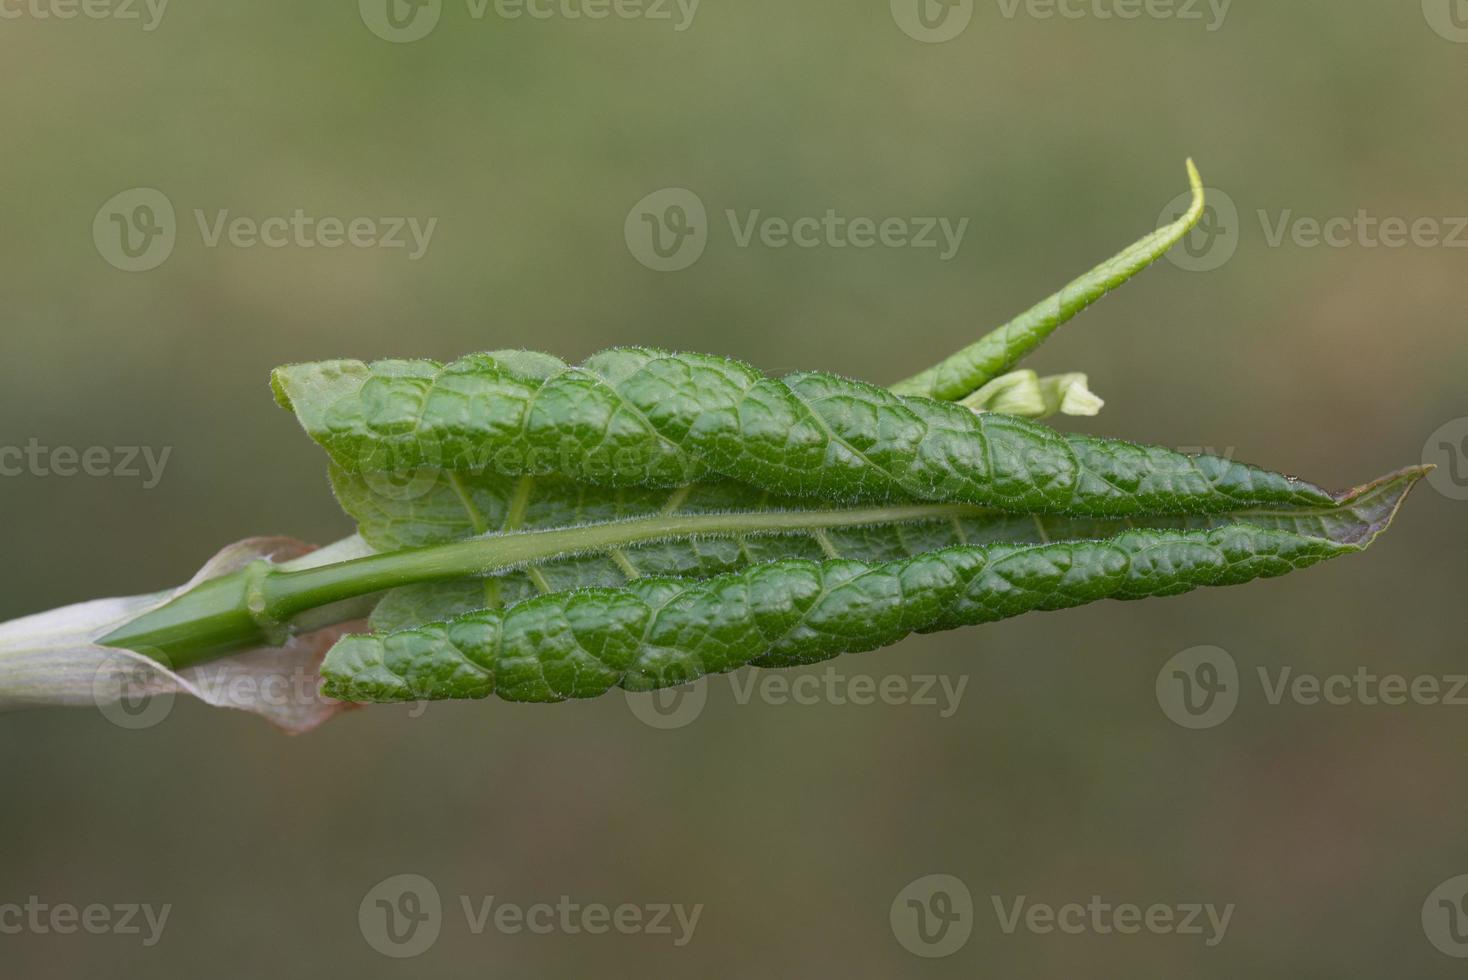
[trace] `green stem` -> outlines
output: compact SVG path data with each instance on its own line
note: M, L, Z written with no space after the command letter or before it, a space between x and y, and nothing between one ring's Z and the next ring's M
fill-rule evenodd
M361 609L348 601L410 584L486 576L575 554L596 553L646 542L681 538L810 533L821 529L947 519L992 513L983 507L957 504L923 504L845 509L657 516L560 529L497 534L436 546L385 553L299 570L287 570L260 559L240 571L206 582L105 636L99 644L133 650L180 669L250 647L284 644L306 614L341 605L340 616L310 616L311 629L359 617Z
M1205 190L1199 173L1192 160L1186 161L1192 197L1188 210L1174 222L1150 234L1001 327L935 366L891 387L899 395L928 397L948 401L961 400L991 381L1007 373L1063 324L1162 257L1197 225L1205 212Z

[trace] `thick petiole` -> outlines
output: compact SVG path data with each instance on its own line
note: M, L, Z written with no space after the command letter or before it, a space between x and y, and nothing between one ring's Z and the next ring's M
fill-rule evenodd
M665 539L808 533L821 529L949 519L991 513L987 508L961 504L919 504L811 511L774 511L652 517L551 530L490 535L444 545L369 556L302 570L286 570L261 560L237 572L206 582L103 637L99 644L129 649L179 669L255 646L283 644L299 625L298 619L314 610L406 585L487 575L556 558Z

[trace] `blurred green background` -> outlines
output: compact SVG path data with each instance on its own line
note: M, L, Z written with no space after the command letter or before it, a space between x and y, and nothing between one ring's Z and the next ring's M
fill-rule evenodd
M0 18L2 445L173 447L164 478L0 478L1 620L94 596L145 592L183 581L221 544L262 533L329 542L350 531L326 488L323 457L272 402L265 379L276 363L329 357L428 356L524 345L575 359L617 343L731 354L774 372L817 367L885 383L930 364L1148 230L1185 183L1185 156L1238 207L1236 255L1207 273L1164 262L1056 336L1034 366L1087 372L1109 406L1082 430L1225 453L1342 488L1419 460L1434 430L1464 437L1468 248L1271 245L1260 217L1468 217L1467 33L1468 3L1238 3L1226 16L1104 18L1116 0L1086 0L1073 19L989 0L928 12L947 42L914 40L916 8L881 3L703 0L686 30L672 17L510 18L447 0L421 40L383 40L384 4L175 3L158 20L35 17ZM1468 871L1467 706L1270 705L1255 669L1443 676L1468 671L1463 608L1468 468L1461 446L1371 553L1274 582L1142 604L1107 604L933 637L834 663L840 676L939 676L968 685L950 718L923 704L740 703L726 678L711 682L702 715L672 732L644 725L621 696L557 707L474 704L362 710L292 740L252 716L180 701L162 725L131 733L86 710L0 716L0 902L173 904L159 944L119 935L0 935L3 976L673 977L1448 977L1463 971L1424 935L1423 900L1443 881ZM473 934L458 904L460 897L705 906L691 943L656 935ZM847 216L969 218L961 250L738 247L724 212L820 216L830 207ZM438 218L429 249L208 247L193 215L287 216L298 208L313 216ZM1235 904L1227 936L1004 933L992 904L1029 901ZM1227 649L1244 674L1238 711L1218 728L1191 732L1168 721L1153 686L1167 659L1199 644ZM428 876L444 899L442 936L415 960L383 957L362 936L357 906L377 883L400 872ZM623 232L634 203L669 186L691 189L708 208L708 249L686 270L661 274L640 265ZM91 230L104 201L139 186L161 191L177 211L177 243L164 263L141 273L109 265ZM972 936L942 960L913 956L888 920L899 891L934 872L959 877L973 894Z

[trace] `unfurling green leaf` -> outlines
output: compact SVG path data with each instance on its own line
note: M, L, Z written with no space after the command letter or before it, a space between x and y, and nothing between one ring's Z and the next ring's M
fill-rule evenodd
M1106 598L1139 598L1272 576L1366 546L1420 474L1410 471L1356 493L1337 496L1290 478L1227 460L1058 433L1032 422L889 392L829 375L800 374L777 383L726 359L636 349L607 352L574 369L537 355L535 374L521 373L524 355L482 354L443 368L430 362L334 363L278 370L275 389L333 456L333 484L369 544L387 551L471 540L487 548L580 527L586 546L544 555L510 573L415 585L389 593L372 618L378 634L339 643L323 666L327 694L355 701L488 696L540 701L599 695L612 686L657 687L748 664L800 663L885 645L910 632L949 628ZM384 459L415 467L409 480L371 468ZM662 472L693 474L708 481L669 485ZM597 528L621 532L614 546L597 546ZM599 451L610 462L596 469L585 463Z
M747 665L790 666L885 646L911 633L944 630L1105 599L1135 599L1271 577L1365 548L1385 529L1423 470L1411 469L1339 495L1294 478L1227 459L1056 431L1034 420L1055 415L1093 415L1102 406L1081 373L1042 377L1015 364L1069 318L1161 256L1202 214L1202 183L1191 165L1192 210L971 347L892 390L813 371L775 379L732 359L638 348L609 349L574 367L550 355L516 350L475 354L446 365L424 360L334 361L283 366L271 378L276 398L328 452L333 489L372 554L302 569L261 562L201 585L115 631L103 641L185 664L318 627L348 600L374 597L368 634L343 638L328 654L321 671L328 696L363 701L490 697L546 702L673 685Z

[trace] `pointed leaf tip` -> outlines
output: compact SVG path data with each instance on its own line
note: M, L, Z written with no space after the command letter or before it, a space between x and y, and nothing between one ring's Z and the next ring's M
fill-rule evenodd
M1341 506L1358 517L1361 529L1359 535L1346 542L1364 549L1370 546L1378 536L1390 527L1408 496L1417 485L1434 468L1429 465L1416 465L1399 470L1339 495Z

